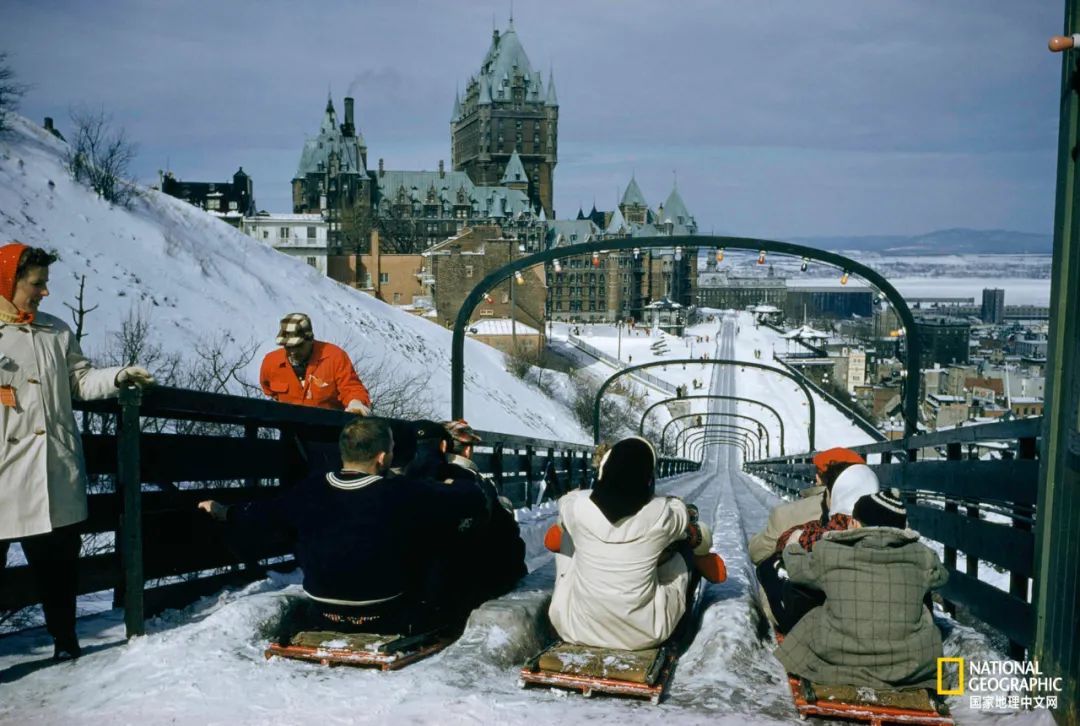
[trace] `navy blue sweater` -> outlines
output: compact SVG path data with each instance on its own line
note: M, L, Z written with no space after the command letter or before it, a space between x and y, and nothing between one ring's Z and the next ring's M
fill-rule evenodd
M448 485L414 478L380 476L349 472L334 472L313 476L275 498L229 507L227 518L230 527L243 528L273 527L290 529L296 538L296 556L304 572L304 589L313 598L357 603L387 599L403 593L425 565L424 552L440 547L440 540L458 529L462 521L486 514L484 497L472 485Z

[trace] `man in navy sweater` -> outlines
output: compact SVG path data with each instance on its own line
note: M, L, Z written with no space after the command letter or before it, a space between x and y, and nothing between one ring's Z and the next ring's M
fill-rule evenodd
M199 503L199 508L241 533L267 527L292 530L296 539L296 556L304 574L303 586L317 622L307 624L330 630L357 630L386 633L410 633L431 627L431 613L419 603L413 587L427 563L421 543L436 543L456 532L464 521L477 517L487 509L483 495L473 486L449 486L418 478L387 476L393 457L393 437L387 421L371 418L358 418L343 429L338 442L344 467L339 471L315 475L274 498L227 507L211 499Z

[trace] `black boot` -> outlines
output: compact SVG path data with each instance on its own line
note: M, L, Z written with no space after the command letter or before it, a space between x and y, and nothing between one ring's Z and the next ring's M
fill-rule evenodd
M74 660L80 657L83 652L74 631L71 634L63 637L54 639L54 649L53 660L60 661Z

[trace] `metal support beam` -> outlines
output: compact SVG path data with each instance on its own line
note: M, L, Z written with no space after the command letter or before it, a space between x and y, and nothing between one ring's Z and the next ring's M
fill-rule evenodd
M763 432L766 445L766 456L771 456L771 451L770 446L771 442L769 434L767 430L763 425L761 421L753 417L741 414L720 412L703 412L687 414L673 418L664 426L661 436L661 451L663 451L666 445L666 435L671 425L678 421L694 417L720 416L733 417L750 420L758 425L760 433L756 432L760 441ZM682 431L690 430L691 427L684 427ZM751 429L744 429L750 431L754 431Z
M802 390L807 401L809 412L808 433L809 451L815 450L815 438L816 416L815 406L810 389L801 378L786 370L756 362L728 359L710 359L706 360L688 359L675 359L667 361L655 361L626 367L610 376L602 383L594 400L594 443L600 443L600 409L602 396L609 386L617 379L634 371L662 366L680 364L717 365L750 367L774 373L794 381Z
M691 448L690 457L697 458L700 462L704 462L704 453L705 449L708 445L718 443L735 446L741 449L744 461L748 461L750 458L747 448L748 446L744 440L728 439L720 437L716 438L705 437L695 440Z
M464 418L464 349L465 333L473 312L488 291L517 272L558 259L604 252L640 249L681 247L690 248L712 247L761 251L810 259L828 264L864 279L881 292L892 304L905 330L906 348L904 399L905 437L917 432L918 415L921 345L912 313L902 296L885 278L871 268L847 257L815 248L779 241L739 237L690 235L611 239L558 247L523 257L492 271L475 286L463 302L458 312L453 331L451 369L452 418Z
M683 400L706 399L730 400L752 404L760 406L768 410L776 417L779 427L779 442L780 456L785 456L785 436L783 419L775 408L763 402L748 398L735 396L729 396L714 394L701 394L697 395L667 398L651 405L643 413L639 426L639 434L644 435L644 426L648 416L658 406L674 401Z
M732 425L718 424L704 424L699 427L693 427L685 432L680 432L680 436L684 433L688 434L682 442L684 449L688 451L690 446L711 435L723 435L736 438L744 442L748 447L746 452L748 459L752 457L754 452L754 442L749 433L733 430Z

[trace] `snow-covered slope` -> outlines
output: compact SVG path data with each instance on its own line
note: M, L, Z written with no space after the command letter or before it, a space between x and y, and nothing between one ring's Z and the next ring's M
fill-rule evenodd
M317 338L337 343L356 355L359 369L373 365L402 378L423 376L436 414L448 417L450 398L450 332L322 276L314 268L269 248L189 204L152 190L142 192L129 210L113 206L73 180L62 165L66 145L26 119L14 115L11 131L0 138L0 244L14 240L58 251L62 259L51 268L51 295L42 309L68 319L63 303L75 304L80 275L86 274L86 307L100 306L86 318L85 348L89 354L104 349L108 337L133 310L150 321L155 342L169 352L188 352L223 335L237 345L258 343L258 353L246 370L247 381L255 383L261 356L273 348L279 317L288 312L303 311L311 315ZM588 438L565 408L505 372L502 354L487 346L466 341L466 417L478 428L571 441L584 441Z

